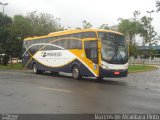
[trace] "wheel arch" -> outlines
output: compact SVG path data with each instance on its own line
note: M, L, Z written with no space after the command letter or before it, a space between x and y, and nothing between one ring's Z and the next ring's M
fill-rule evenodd
M72 71L74 67L74 66L78 66L80 69L80 65L76 62L72 64L70 71L72 72Z

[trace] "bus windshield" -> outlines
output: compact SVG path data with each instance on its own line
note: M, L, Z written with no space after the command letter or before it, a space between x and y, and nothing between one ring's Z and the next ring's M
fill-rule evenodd
M108 63L115 64L123 64L127 63L128 59L128 53L126 43L123 35L116 34L114 33L100 32L98 33L100 40L101 38L102 44L102 60L103 60Z

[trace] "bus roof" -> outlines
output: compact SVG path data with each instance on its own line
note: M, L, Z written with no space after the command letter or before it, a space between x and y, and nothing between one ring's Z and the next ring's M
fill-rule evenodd
M51 37L55 36L59 36L64 35L77 33L82 32L109 32L118 34L123 35L122 33L110 30L98 29L76 29L74 30L67 30L55 32L49 33L48 35L40 36L29 37L24 39L25 40L34 40L38 39Z

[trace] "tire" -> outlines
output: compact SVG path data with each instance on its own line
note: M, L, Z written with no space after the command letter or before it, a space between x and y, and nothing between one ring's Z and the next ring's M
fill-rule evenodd
M33 69L33 73L38 74L41 72L39 71L37 66L34 62L32 69Z
M77 80L81 79L80 70L78 66L74 66L72 70L72 77Z
M54 75L58 75L60 73L58 72L51 71L51 74Z

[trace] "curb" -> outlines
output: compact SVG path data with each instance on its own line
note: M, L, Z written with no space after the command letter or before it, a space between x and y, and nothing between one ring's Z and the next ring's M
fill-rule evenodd
M139 70L130 72L128 72L129 74L136 73L145 72L155 70L159 68L155 66L152 66L153 68L143 70Z
M12 68L14 69L10 68L0 68L0 70L7 70L16 71L14 70L19 71L20 71L29 70L24 68L20 69L16 69Z
M152 66L153 68L143 70L139 70L130 72L128 72L128 74L137 73L150 71L158 69L160 67L149 65L147 66ZM20 69L16 69L12 68L14 69L6 68L0 68L0 70L4 70L17 71L22 71L29 70L24 68Z

